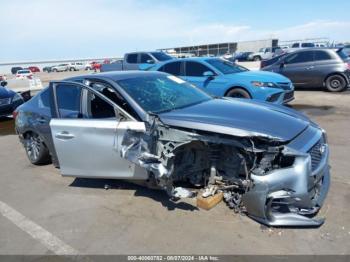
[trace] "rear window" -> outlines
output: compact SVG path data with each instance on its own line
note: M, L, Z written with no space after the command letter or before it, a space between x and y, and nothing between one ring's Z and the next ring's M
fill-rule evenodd
M167 61L173 59L172 57L162 52L152 52L154 53L150 53L159 61Z
M23 74L31 73L31 71L29 70L20 70L16 73Z
M313 52L315 53L315 60L318 61L327 60L331 60L332 58L332 57L328 52L324 51L317 51Z
M127 57L127 63L136 64L137 62L137 54L129 54Z
M315 47L315 44L313 43L302 43L302 45L301 46L306 48L307 47Z
M349 56L345 53L343 49L341 49L337 51L337 53L342 60L348 60L349 58Z

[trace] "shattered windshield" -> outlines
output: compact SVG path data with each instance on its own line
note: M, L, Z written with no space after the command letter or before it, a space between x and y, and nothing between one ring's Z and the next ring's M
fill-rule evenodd
M159 75L154 75L150 76L146 76L116 81L146 112L159 113L190 106L196 104L212 99L210 96L192 85L175 76Z

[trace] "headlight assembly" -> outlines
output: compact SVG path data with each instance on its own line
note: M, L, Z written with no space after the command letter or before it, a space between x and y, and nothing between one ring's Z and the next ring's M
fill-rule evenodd
M251 84L256 87L264 87L277 88L277 85L275 83L271 82L267 82L255 81L251 81Z

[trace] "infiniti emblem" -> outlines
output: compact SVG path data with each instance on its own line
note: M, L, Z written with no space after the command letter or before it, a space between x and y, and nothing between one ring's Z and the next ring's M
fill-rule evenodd
M326 145L325 144L321 144L323 145L320 145L319 150L320 154L323 155L326 149Z

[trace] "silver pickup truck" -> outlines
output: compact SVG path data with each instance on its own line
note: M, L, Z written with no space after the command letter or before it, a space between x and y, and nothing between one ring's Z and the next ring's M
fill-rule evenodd
M103 64L101 67L101 72L113 71L134 70L139 70L139 66L142 64L153 64L166 61L174 58L172 57L167 54L163 52L157 51L153 51L155 52L134 52L125 54L124 59L122 60L117 60L109 64Z

